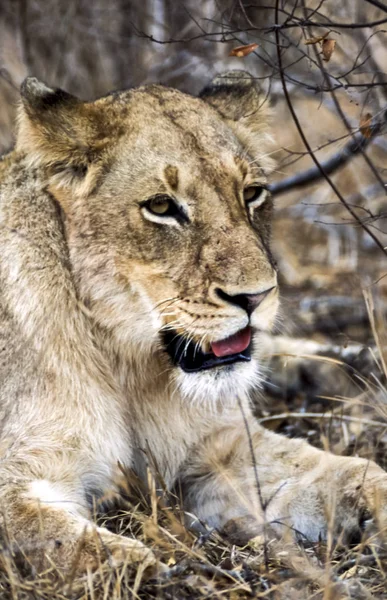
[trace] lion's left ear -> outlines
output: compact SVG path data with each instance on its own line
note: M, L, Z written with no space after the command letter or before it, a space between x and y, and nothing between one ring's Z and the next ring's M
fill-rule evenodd
M235 70L218 75L212 82L203 89L199 96L217 110L235 132L237 136L247 148L251 154L259 159L264 160L267 142L271 141L270 130L270 119L271 113L268 99L258 86L257 81L251 74L245 71ZM261 165L265 168L272 168L269 160L266 165Z

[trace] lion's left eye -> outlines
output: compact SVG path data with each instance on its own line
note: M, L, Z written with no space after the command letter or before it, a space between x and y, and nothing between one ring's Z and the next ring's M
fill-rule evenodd
M249 208L257 207L263 204L268 194L268 190L262 186L250 186L244 189L244 198L245 202Z

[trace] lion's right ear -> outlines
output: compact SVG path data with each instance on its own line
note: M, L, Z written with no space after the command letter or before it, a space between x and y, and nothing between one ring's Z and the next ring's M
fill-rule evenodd
M58 187L72 188L74 192L85 191L85 180L89 169L102 147L101 136L97 135L98 124L90 104L83 102L74 96L60 89L52 89L33 77L28 77L21 86L21 93L22 103L20 108L16 146L17 150L26 153L32 165L45 167L52 182Z

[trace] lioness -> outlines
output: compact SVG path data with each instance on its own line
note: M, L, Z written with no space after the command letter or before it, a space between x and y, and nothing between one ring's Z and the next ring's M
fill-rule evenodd
M277 271L269 249L271 200L266 187L270 161L266 153L268 115L264 99L250 74L237 71L219 76L196 98L158 84L111 94L94 102L85 102L30 77L24 82L15 151L2 162L0 194L0 281L1 517L6 533L40 569L50 562L68 568L76 552L79 569L85 569L104 551L111 559L154 564L153 552L137 541L94 526L90 516L94 501L115 484L118 462L146 478L147 456L152 455L168 487L181 489L186 510L218 529L242 541L259 534L266 522L279 534L290 530L313 541L327 536L329 519L334 533L355 534L374 516L383 524L387 501L387 474L375 464L360 459L340 457L315 449L301 440L287 439L262 429L250 414L249 391L259 383L264 334L273 326L278 305Z

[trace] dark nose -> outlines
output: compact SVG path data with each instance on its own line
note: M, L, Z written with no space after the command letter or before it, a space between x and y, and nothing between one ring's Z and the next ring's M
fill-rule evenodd
M273 286L262 292L255 294L242 294L230 295L220 288L216 288L215 291L219 298L226 302L240 307L247 312L249 317L254 311L262 302L267 296L276 286Z

